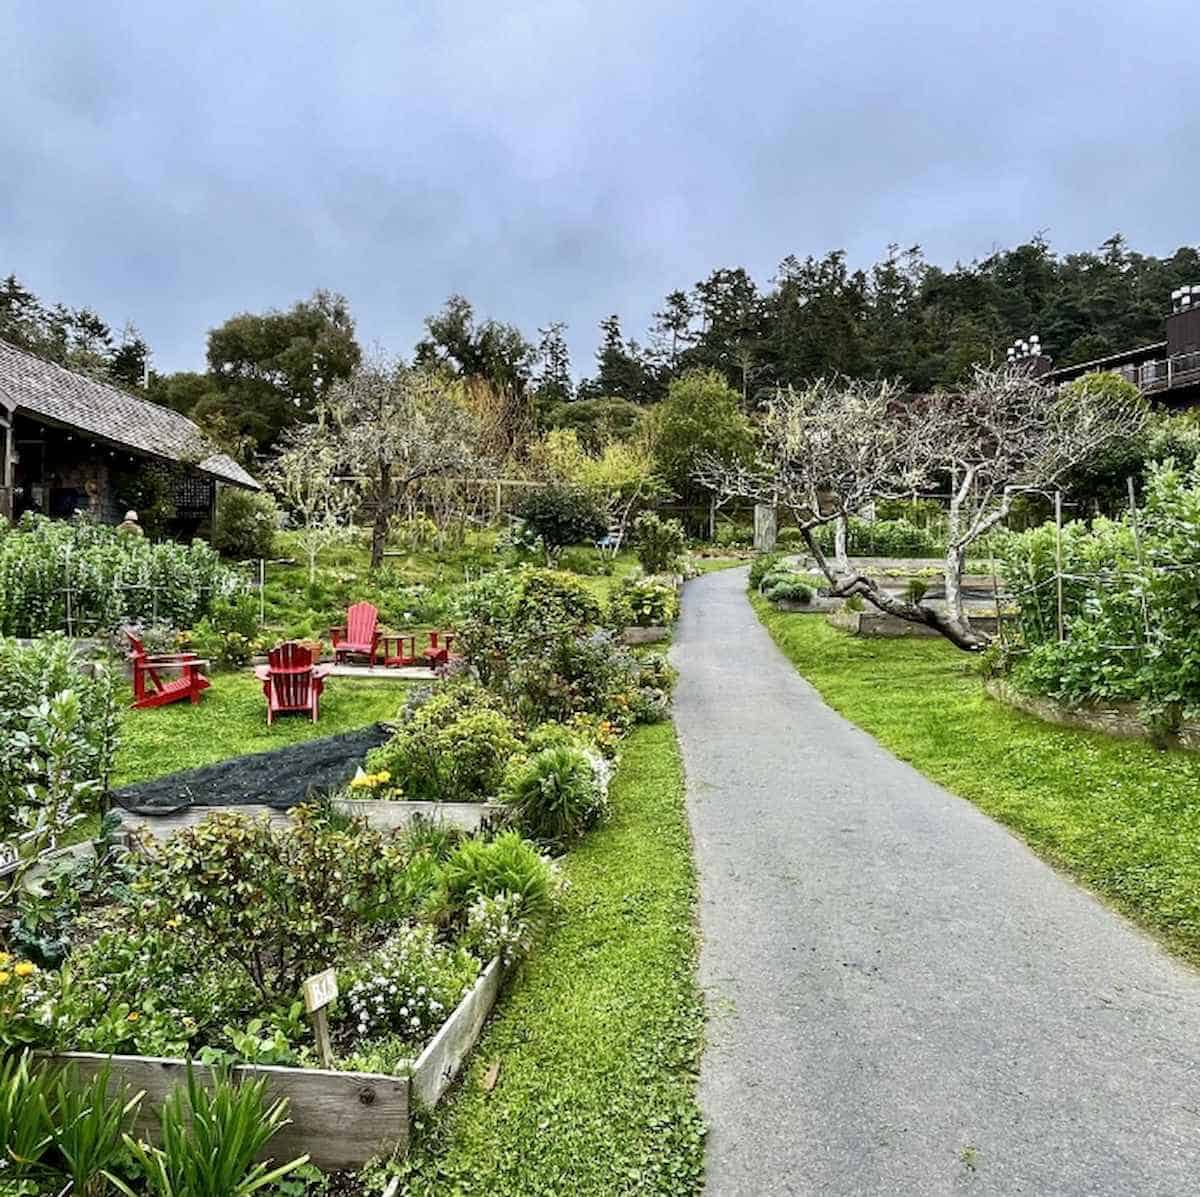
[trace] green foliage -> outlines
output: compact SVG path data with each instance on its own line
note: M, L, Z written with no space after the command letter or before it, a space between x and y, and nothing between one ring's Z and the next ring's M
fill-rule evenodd
M479 896L469 908L467 914L467 925L459 940L460 945L485 963L498 958L507 966L528 955L536 938L538 927L525 915L523 899L519 895L503 892L499 894Z
M782 556L777 553L767 553L756 556L750 565L748 583L750 589L756 591L760 589L765 578L773 572L782 567Z
M407 708L393 738L367 756L368 771L390 773L389 785L406 798L430 801L480 801L496 795L507 763L519 746L513 721L498 709L498 701L479 686L457 680L441 686L426 698Z
M583 630L602 621L602 606L592 590L571 575L562 571L530 570L522 575L513 613L514 622L518 631L536 631L540 633Z
M267 1078L234 1080L219 1076L209 1090L197 1077L189 1065L186 1087L174 1090L159 1109L161 1147L153 1147L126 1136L126 1142L144 1172L152 1197L247 1197L294 1171L308 1160L307 1154L282 1165L255 1161L278 1131L287 1123L287 1099L268 1104ZM122 1183L119 1189L129 1197L140 1197L135 1190Z
M362 934L365 922L401 917L415 901L396 846L358 824L343 830L322 819L315 811L297 808L287 829L272 830L268 821L230 812L213 813L197 826L183 830L156 847L155 858L138 885L147 894L138 919L149 930L168 930L186 925L188 941L209 951L213 962L233 974L244 974L267 1001L291 1000L304 976L319 969Z
M583 399L554 405L549 414L550 427L575 430L582 447L589 453L598 454L609 441L629 438L637 429L644 414L644 408L626 398L600 397L595 399Z
M612 599L610 606L610 621L614 626L621 627L633 625L638 627L671 626L679 616L679 599L677 589L672 583L654 577L642 578L631 577L624 580Z
M560 847L580 836L602 818L606 807L607 789L607 771L601 760L590 756L576 748L562 746L546 748L525 759L515 761L506 776L499 798L512 814L519 829L533 840Z
M525 1197L569 1191L573 1197L609 1197L636 1192L641 1197L697 1197L702 1188L704 1128L695 1097L704 1012L695 979L695 887L680 761L669 724L631 734L613 783L612 817L583 840L562 862L567 881L560 916L522 970L521 980L491 1020L457 1090L439 1108L436 1121L419 1120L417 1139L407 1158L394 1164L407 1197ZM502 1060L501 1083L493 1088L482 1082L494 1060Z
M989 698L954 647L934 640L878 640L844 636L821 620L780 613L758 602L755 609L782 650L830 704L936 782L967 799L1014 830L1056 867L1065 869L1193 962L1200 962L1200 863L1192 836L1180 832L1194 817L1200 778L1200 755L1158 751L1147 743L1061 728L1015 711Z
M687 502L702 492L695 479L695 472L708 457L731 465L748 458L753 447L750 423L740 410L738 395L715 370L701 370L688 373L671 382L667 396L653 411L651 418L658 471L670 487Z
M1013 670L1017 684L1071 703L1095 699L1139 701L1154 731L1170 731L1183 715L1200 707L1200 653L1195 614L1200 608L1200 572L1195 561L1195 546L1200 540L1200 475L1195 470L1185 477L1171 463L1151 469L1140 520L1143 554L1139 559L1130 521L1095 520L1090 528L1076 521L1063 527L1060 547L1051 524L1007 538L1004 548L1004 571L1009 586L1017 595L1021 635L1030 652ZM1056 573L1058 552L1062 551L1064 640L1059 641Z
M911 577L907 582L903 593L906 601L915 605L920 603L924 598L928 590L928 583L926 579L918 577Z
M226 668L236 668L245 664L253 654L263 646L259 631L257 603L252 595L242 594L226 598L219 598L213 602L210 614L196 625L192 632L192 640L202 656Z
M848 521L847 554L852 556L907 557L931 557L940 556L945 545L935 531L912 523L905 518L867 521L852 516ZM828 554L833 551L835 530L830 523L816 529L815 538L822 551Z
M596 541L606 533L608 524L607 512L598 495L592 489L567 484L549 483L543 486L530 488L517 507L516 515L541 538L548 557L552 557L566 546Z
M479 898L510 894L519 896L524 915L540 926L552 913L556 892L555 874L549 861L515 831L507 831L490 840L475 838L465 840L452 851L442 866L440 884L433 906L443 921L461 925L465 922L470 908Z
M224 556L240 559L272 558L279 515L275 502L269 495L225 485L219 492L212 538L213 547Z
M718 547L727 548L749 548L753 542L753 529L749 526L737 524L730 521L719 521L716 526L714 538L714 542ZM779 540L783 541L781 532ZM785 531L796 531L790 528Z
M16 528L0 538L0 634L29 637L67 628L67 580L71 589L71 631L76 635L104 632L120 623L154 618L187 628L207 613L214 599L234 594L242 585L237 574L223 566L213 548L198 540L188 547L171 542L154 543L145 538L119 535L113 529L80 519L59 522L26 513Z
M634 540L639 562L647 573L653 574L674 572L686 547L686 535L680 521L673 519L663 520L652 512L643 512L634 522Z

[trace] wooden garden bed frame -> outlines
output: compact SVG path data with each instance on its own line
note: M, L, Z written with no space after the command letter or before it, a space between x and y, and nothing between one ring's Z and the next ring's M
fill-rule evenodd
M498 808L492 803L452 803L378 799L336 799L333 804L340 812L365 819L369 826L380 831L399 830L419 820L447 823L469 832L478 831L485 820L498 814ZM253 818L266 816L274 827L286 827L291 819L290 812L259 804L225 806L199 805L172 813L146 814L117 808L124 831L147 829L158 839L166 838L181 830L196 826L212 813L241 813Z
M232 1071L235 1078L267 1078L269 1099L287 1097L289 1123L270 1141L265 1154L280 1162L307 1153L315 1165L326 1170L355 1170L376 1158L405 1154L409 1140L411 1114L417 1108L433 1108L453 1083L476 1042L500 992L507 970L498 958L488 965L407 1073L392 1075L259 1065L236 1066ZM74 1066L85 1081L111 1065L110 1086L145 1090L134 1133L154 1139L159 1129L158 1111L166 1097L186 1079L187 1062L181 1059L77 1052L43 1053L49 1064ZM196 1078L211 1084L215 1069L193 1062Z

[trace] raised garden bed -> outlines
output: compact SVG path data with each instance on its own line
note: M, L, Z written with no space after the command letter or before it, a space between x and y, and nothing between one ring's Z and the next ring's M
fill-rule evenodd
M1151 731L1139 717L1136 703L1088 703L1077 706L1067 706L1047 696L1029 694L1019 690L1003 679L991 679L985 683L985 690L994 699L1049 723L1081 730L1099 732L1119 738L1150 739ZM1190 750L1200 750L1200 721L1183 721L1177 733L1164 737L1169 745Z
M239 1066L232 1070L235 1077L267 1077L270 1100L287 1097L289 1123L269 1142L268 1155L281 1160L307 1153L315 1165L326 1170L355 1170L377 1157L404 1153L408 1146L411 1115L416 1108L433 1108L452 1084L475 1043L500 992L505 971L499 959L491 962L408 1071L393 1075L260 1065ZM52 1064L73 1065L86 1081L111 1064L110 1082L114 1092L124 1083L133 1091L145 1090L134 1131L142 1137L154 1139L159 1128L158 1111L166 1097L186 1079L187 1061L173 1058L57 1051L43 1055ZM193 1062L192 1070L201 1081L212 1082L213 1068Z
M941 634L928 625L910 622L871 608L860 611L851 611L844 607L828 615L829 623L856 636L888 638L936 638ZM995 615L969 612L971 623L979 631L993 636L997 630L997 620Z

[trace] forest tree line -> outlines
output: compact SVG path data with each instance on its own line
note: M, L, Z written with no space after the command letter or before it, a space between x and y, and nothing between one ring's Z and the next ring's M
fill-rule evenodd
M692 371L717 372L749 411L778 386L799 386L826 375L896 379L917 392L960 384L975 363L1002 358L1008 343L1035 332L1058 365L1075 364L1162 339L1171 290L1200 280L1200 249L1185 246L1162 258L1136 252L1117 234L1093 251L1058 254L1043 237L949 269L927 263L920 249L892 247L868 270L851 270L842 251L804 258L788 256L764 285L742 267L717 269L692 287L667 293L649 328L631 336L616 313L601 320L594 361L585 373L571 362L563 322L551 321L531 335L509 322L478 317L468 299L455 295L425 321L425 334L414 348L412 361L457 377L487 380L536 426L573 428L588 447L630 432L646 408L663 400L672 381ZM0 284L0 337L32 352L145 395L192 417L217 441L248 463L269 454L286 428L304 422L335 381L349 376L364 357L346 298L323 290L285 310L236 314L208 333L206 371L161 374L148 367L152 352L132 323L118 333L94 310L44 303L12 274Z

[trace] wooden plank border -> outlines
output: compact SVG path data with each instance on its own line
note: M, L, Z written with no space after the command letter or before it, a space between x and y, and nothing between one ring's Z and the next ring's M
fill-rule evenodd
M477 1042L483 1026L499 995L506 971L499 957L490 963L441 1029L417 1059L411 1075L413 1101L428 1109L434 1107L455 1079L464 1061Z
M267 1155L281 1162L308 1153L316 1166L329 1170L359 1168L376 1156L405 1152L409 1137L410 1078L375 1074L247 1065L230 1070L235 1079L267 1077L269 1099L287 1098L289 1123L269 1142ZM187 1062L179 1059L88 1053L65 1052L43 1055L50 1064L75 1066L84 1080L90 1080L111 1061L111 1087L127 1084L135 1091L146 1090L134 1130L143 1137L156 1137L159 1129L158 1110L170 1092L186 1081ZM207 1085L212 1083L214 1069L193 1063L194 1074Z
M290 1122L268 1145L269 1156L281 1162L308 1152L314 1164L326 1170L358 1169L376 1157L407 1152L412 1106L434 1107L454 1081L475 1044L499 996L507 971L498 958L489 964L406 1075L398 1076L262 1065L242 1065L230 1070L235 1079L267 1077L270 1100L287 1097ZM111 1085L146 1091L135 1126L136 1133L148 1139L158 1136L158 1109L171 1091L186 1081L187 1062L181 1059L79 1052L39 1053L50 1065L73 1065L86 1081L111 1063ZM215 1069L193 1062L195 1076L211 1085Z
M338 799L333 803L337 809L352 816L364 818L373 829L384 831L400 830L419 820L453 825L467 831L478 831L487 819L499 817L499 809L492 803L449 803L378 799ZM241 813L253 818L267 816L273 828L285 828L290 822L289 812L259 804L224 806L197 805L178 811L159 815L135 812L115 807L125 831L146 829L157 839L167 838L178 831L198 825L211 813Z

